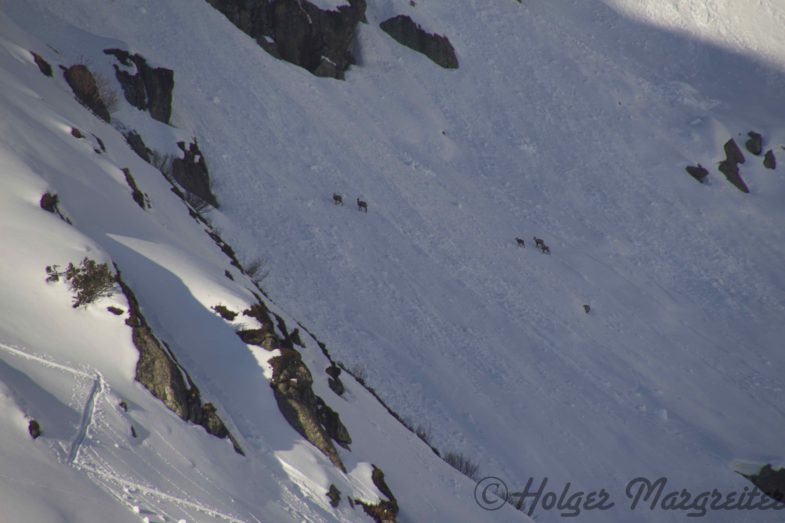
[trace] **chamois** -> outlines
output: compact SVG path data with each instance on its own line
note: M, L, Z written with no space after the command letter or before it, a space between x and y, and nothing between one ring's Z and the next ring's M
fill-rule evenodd
M342 195L335 193L333 193L333 200L335 205L339 205L343 206L344 204Z
M519 238L516 237L516 240L518 247L522 247L523 248L525 247L525 243L523 239Z
M363 201L358 197L357 200L358 210L361 211L368 212L368 206L367 202Z
M535 247L538 248L542 249L545 244L543 239L539 238L538 239L535 235L534 239L535 243Z

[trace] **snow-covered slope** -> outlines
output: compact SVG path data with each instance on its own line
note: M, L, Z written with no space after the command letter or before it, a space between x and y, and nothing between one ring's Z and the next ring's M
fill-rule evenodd
M4 241L21 246L4 255L4 287L14 292L4 303L0 343L87 372L63 423L77 427L96 372L120 395L146 406L148 424L201 439L188 449L220 448L227 456L194 466L206 475L181 498L205 504L233 517L316 519L334 516L318 490L345 479L283 423L263 379L264 369L207 309L219 301L242 307L250 295L222 279L226 261L167 192L166 181L131 154L118 136L69 99L64 82L41 77L23 49L35 48L56 63L72 64L87 55L97 68L111 72L103 47L125 47L176 71L174 133L199 136L222 208L209 216L245 260L263 257L270 272L263 286L280 307L324 341L335 359L362 371L383 399L412 424L427 427L436 448L463 453L516 489L545 476L556 490L569 481L581 490L607 489L617 504L613 511L582 513L585 521L677 521L683 512L629 511L624 488L632 478L667 476L672 489L740 491L748 484L730 469L732 461L782 462L785 289L785 170L768 170L751 154L740 170L752 192L741 194L715 170L725 141L756 129L781 159L785 142L785 36L779 31L785 10L776 0L744 4L727 0L636 2L624 0L417 1L370 0L355 52L359 62L342 82L320 78L271 57L206 3L182 0L109 2L99 7L87 0L4 1L3 116L3 183ZM246 462L196 428L185 429L132 382L133 350L127 341L110 356L96 347L128 335L121 321L102 312L69 311L67 295L43 284L43 265L80 260L87 247L118 262L168 335L183 337L178 355L253 453ZM502 519L508 511L484 514L473 506L472 485L449 469L354 386L358 406L329 401L349 426L360 463L378 459L409 520L457 520ZM452 41L462 65L450 72L390 39L377 24L401 12ZM146 192L162 196L148 215L136 208L115 168L98 158L81 167L89 148L67 134L71 124L102 136L116 166L129 166ZM37 197L55 185L80 234L36 208ZM136 456L151 463L162 480L147 479L159 490L182 481L161 472L166 436L158 436ZM333 191L369 202L369 214L331 204ZM106 458L119 477L141 473L136 459ZM683 169L697 161L712 169L708 184L698 184ZM4 408L23 433L21 399L8 399ZM57 318L65 329L32 329L29 319ZM355 489L372 493L367 467L359 466ZM207 482L225 487L243 508L235 508ZM309 366L327 366L309 339ZM715 512L711 521L739 521L739 513ZM552 256L534 250L532 236L544 238ZM774 521L776 513L742 514L751 521ZM196 459L189 452L172 470L181 471ZM139 116L126 106L118 116L130 122ZM557 520L557 512L540 510L540 521ZM118 492L104 477L91 476L105 489ZM344 506L337 517L365 517ZM34 383L62 383L53 377L38 376ZM249 474L264 485L240 483ZM280 457L294 445L296 457Z

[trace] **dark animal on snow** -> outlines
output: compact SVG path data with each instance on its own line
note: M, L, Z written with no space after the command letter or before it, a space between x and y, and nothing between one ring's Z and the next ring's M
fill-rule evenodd
M334 193L333 194L333 200L335 205L339 205L343 206L344 202L343 201L342 195Z
M544 240L535 236L534 239L535 243L535 247L538 248L542 249L545 244L544 245Z
M368 206L367 202L363 201L358 198L357 199L358 210L363 211L367 213L368 211Z
M525 243L523 239L520 238L516 238L516 240L518 247L525 247Z

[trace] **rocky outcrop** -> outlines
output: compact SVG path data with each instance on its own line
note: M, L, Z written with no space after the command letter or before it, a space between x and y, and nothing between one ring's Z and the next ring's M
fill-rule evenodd
M218 415L214 406L210 403L202 404L200 393L186 372L179 365L173 355L164 344L159 341L142 314L137 299L128 285L122 280L119 269L115 265L118 283L128 303L129 313L126 323L132 330L132 340L139 353L135 378L168 408L182 419L204 427L207 432L219 438L229 438L236 452L243 455L243 451Z
M690 165L685 168L688 174L689 174L699 182L703 183L705 179L709 174L708 170L701 165L702 164L697 164L697 166Z
M757 474L751 475L743 475L748 479L765 494L769 497L780 502L785 502L785 469L774 470L770 464L766 464Z
M365 512L377 523L396 523L399 508L398 503L396 498L386 483L383 471L375 465L373 465L372 478L373 483L384 496L388 498L387 500L381 500L375 504L370 504L364 501L357 499L355 501L362 506Z
M138 206L144 210L149 207L149 199L146 194L139 189L137 184L131 173L130 169L126 168L123 168L122 171L125 177L127 183L132 192L132 198Z
M343 79L346 71L355 61L351 52L357 25L365 20L366 0L349 0L349 5L340 6L335 10L323 10L306 0L207 0L209 4L226 16L238 28L253 38L266 51L273 56L304 68L317 76Z
M183 158L177 158L173 159L171 164L172 176L177 183L190 194L194 195L211 206L218 208L218 203L210 187L210 183L209 172L204 157L199 148L198 144L195 139L194 142L186 145L186 142L178 142L177 145L184 154Z
M273 357L270 361L273 371L271 383L278 406L284 417L295 430L325 454L337 468L345 472L345 467L331 440L347 448L351 442L351 438L336 413L325 404L323 400L312 391L313 380L310 372L303 362L299 353L292 349L281 349L281 355Z
M759 156L762 152L762 144L763 140L762 135L754 131L750 131L748 134L749 138L745 143L747 150L754 155Z
M776 162L776 158L774 154L773 150L769 149L765 154L763 164L765 168L770 169L776 169L777 164Z
M35 63L38 67L41 73L49 77L53 77L53 71L51 65L42 57L38 54L31 51Z
M457 69L459 65L454 48L446 36L429 33L407 16L399 15L380 23L380 28L388 34L399 43L423 54L442 67L450 69Z
M141 136L138 132L132 130L123 134L126 141L132 150L141 158L146 162L150 164L152 157L152 150L147 147Z
M726 155L726 159L720 162L718 167L720 171L725 175L726 179L741 191L745 193L749 193L749 189L739 173L738 164L745 164L745 159L741 151L735 141L732 139L724 144L724 150Z
M78 101L88 108L98 117L107 122L111 120L110 113L101 97L97 83L95 78L86 65L78 64L65 69L64 76L66 81L74 93Z
M120 68L118 65L114 64L115 74L122 87L125 98L133 106L143 111L147 110L153 118L164 123L169 123L172 106L172 94L174 86L174 74L172 70L159 67L155 68L148 65L146 59L140 55L130 53L120 49L105 49L103 53L114 56L124 67L136 66L134 75Z

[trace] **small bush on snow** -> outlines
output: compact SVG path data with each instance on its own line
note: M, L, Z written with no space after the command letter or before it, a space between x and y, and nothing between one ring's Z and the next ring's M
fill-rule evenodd
M51 283L58 282L62 276L69 283L71 291L74 292L73 303L74 308L87 305L103 297L110 297L115 291L116 278L111 272L107 263L100 264L88 258L84 258L77 268L73 263L69 263L65 271L60 272L57 265L46 267L47 276L46 281Z

